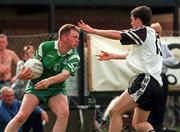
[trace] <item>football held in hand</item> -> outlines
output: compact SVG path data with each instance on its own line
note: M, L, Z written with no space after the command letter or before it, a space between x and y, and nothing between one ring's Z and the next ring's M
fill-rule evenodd
M41 61L37 59L33 58L28 60L27 60L24 65L24 67L30 68L32 71L32 79L36 79L40 77L42 75L43 71L43 65Z

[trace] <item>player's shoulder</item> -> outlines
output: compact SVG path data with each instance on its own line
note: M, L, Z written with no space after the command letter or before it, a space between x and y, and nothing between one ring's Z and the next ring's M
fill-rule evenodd
M129 31L130 34L134 33L132 34L136 35L141 36L144 38L146 38L146 34L147 34L149 29L148 28L147 26L140 26L142 27L135 28L131 28Z
M150 32L156 33L154 29L152 27L146 26L144 27Z
M141 26L141 27L129 29L132 31L137 31L140 32L138 31L145 32L151 32L155 33L154 29L148 26Z
M44 46L50 46L55 45L55 42L57 41L44 41L46 42L42 42L41 45Z
M44 41L46 42L42 42L39 47L43 49L53 49L51 48L55 47L55 45L56 41Z

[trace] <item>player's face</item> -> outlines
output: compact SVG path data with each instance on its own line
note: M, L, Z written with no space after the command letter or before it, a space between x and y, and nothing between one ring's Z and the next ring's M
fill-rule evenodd
M139 23L139 19L132 16L131 17L131 22L132 28L136 28L140 27Z
M8 43L7 38L5 37L0 37L0 50L4 50L6 47Z
M6 91L5 90L2 96L2 100L8 105L11 105L13 103L14 97L14 92L10 90Z
M73 49L77 47L79 43L79 33L77 31L73 30L71 30L69 34L68 36L67 34L67 44L69 44L69 46Z

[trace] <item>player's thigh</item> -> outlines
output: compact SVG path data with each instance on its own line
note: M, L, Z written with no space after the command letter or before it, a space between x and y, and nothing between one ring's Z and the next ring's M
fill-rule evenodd
M148 117L150 113L150 111L147 111L142 109L138 107L137 106L134 110L133 119L133 123L136 123L134 124L147 121Z
M31 94L25 94L23 98L21 106L19 111L24 113L25 114L29 115L39 103L39 100L35 95Z
M48 102L49 106L54 113L56 114L62 110L63 111L69 111L68 100L67 96L66 96L62 94L57 94L57 95L50 98Z
M125 90L115 101L113 107L112 105L112 109L113 111L117 111L118 113L123 114L125 112L132 110L137 104L135 102L131 97L128 92L128 90Z

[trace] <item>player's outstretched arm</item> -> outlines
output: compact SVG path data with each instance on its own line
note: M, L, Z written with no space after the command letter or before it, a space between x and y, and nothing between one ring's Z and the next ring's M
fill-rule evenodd
M105 51L101 51L101 53L96 55L97 59L101 61L103 61L113 59L112 56L112 54Z
M84 20L80 20L78 23L78 26L83 30L88 33L94 34L108 38L118 40L122 39L121 38L121 36L120 31L114 30L102 30L93 28L84 22L82 21Z
M125 59L126 58L128 54L117 54L109 53L105 51L102 50L100 54L96 55L96 56L98 60L103 61L113 59Z
M84 20L80 20L78 23L78 25L80 28L88 33L95 34L96 30L96 29L93 28L87 24L82 21Z

